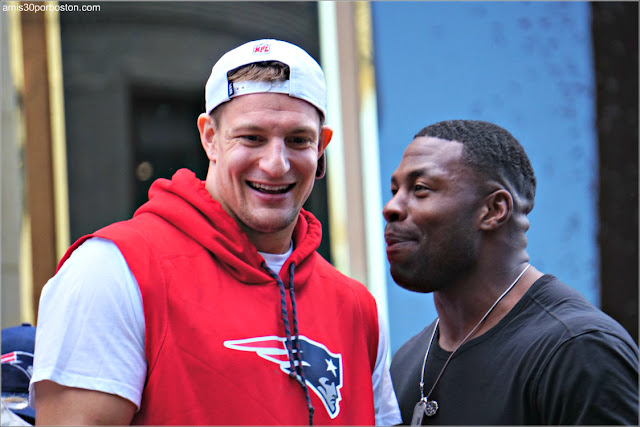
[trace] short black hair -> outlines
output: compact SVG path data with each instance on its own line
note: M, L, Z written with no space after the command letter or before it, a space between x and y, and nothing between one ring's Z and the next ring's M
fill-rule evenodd
M448 120L429 125L416 134L415 137L432 137L450 141L456 141L463 144L462 160L475 171L488 179L494 179L506 186L509 190L517 192L514 202L526 215L533 209L536 189L536 178L529 159L523 147L513 135L501 127L489 122L473 120Z

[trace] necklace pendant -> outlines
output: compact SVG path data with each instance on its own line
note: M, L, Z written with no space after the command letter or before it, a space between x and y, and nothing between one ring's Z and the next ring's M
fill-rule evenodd
M427 404L426 399L421 399L415 406L411 422L411 426L417 426L421 425Z
M424 410L425 414L430 417L436 414L436 413L438 409L438 405L437 401L433 400L429 401L427 401L426 406Z
M429 401L427 398L423 398L415 405L411 422L411 426L417 426L422 425L423 418L425 414L430 417L436 414L438 409L438 405L437 401L433 400Z

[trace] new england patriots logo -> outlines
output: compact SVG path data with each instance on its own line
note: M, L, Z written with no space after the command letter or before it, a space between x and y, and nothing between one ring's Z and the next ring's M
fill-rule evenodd
M325 345L312 340L304 336L299 336L299 344L302 355L303 364L303 370L307 385L321 400L331 419L336 418L340 411L340 403L342 399L340 391L343 385L342 366L342 355L330 352ZM224 346L230 349L253 352L264 359L279 365L282 372L288 375L291 369L285 342L287 338L273 336L224 341Z

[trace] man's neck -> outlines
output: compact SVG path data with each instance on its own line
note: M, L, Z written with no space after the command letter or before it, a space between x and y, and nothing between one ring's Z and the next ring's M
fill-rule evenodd
M440 334L439 343L442 348L448 351L454 351L465 338L478 324L488 311L498 299L509 287L528 264L526 262L515 266L506 273L490 276L475 275L452 289L434 292L434 300L440 321ZM533 267L529 267L512 288L489 313L473 334L467 341L484 334L499 322L515 305L531 286L542 274Z
M247 235L251 243L255 246L258 251L273 254L281 254L286 253L289 249L291 244L293 232L296 224L292 223L290 226L283 230L271 233L261 233L242 225L241 227Z

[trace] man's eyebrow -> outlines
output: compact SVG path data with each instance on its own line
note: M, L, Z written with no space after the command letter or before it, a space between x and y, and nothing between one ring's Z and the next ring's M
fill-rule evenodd
M241 123L230 129L235 132L261 132L269 129L269 127L256 124L252 123ZM288 130L287 133L295 135L304 134L309 134L318 135L318 131L316 128L309 126L299 126Z
M298 127L290 130L291 135L292 134L309 134L307 133L314 134L314 135L318 133L317 129L312 127L302 126L303 127Z
M418 169L413 170L407 174L407 179L411 181L412 181L427 174L427 173L426 169L422 168Z
M232 131L250 131L248 132L257 131L261 131L265 129L265 127L259 125L251 124L245 124L241 123L231 128Z
M418 168L420 169L415 169L406 174L405 179L405 181L412 181L418 178L427 174L427 172L425 168ZM398 179L394 173L391 177L391 182L392 184L396 184L398 180Z

